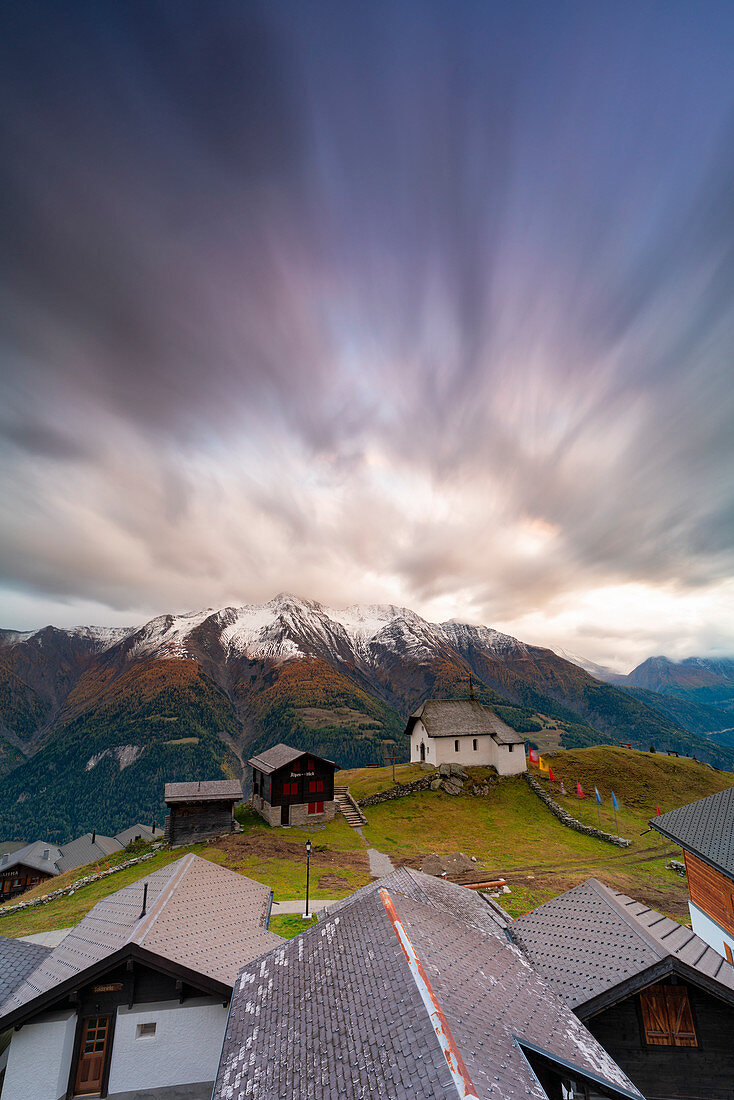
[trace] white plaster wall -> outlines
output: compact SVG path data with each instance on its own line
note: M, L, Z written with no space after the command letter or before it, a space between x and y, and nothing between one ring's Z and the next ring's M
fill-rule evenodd
M116 1021L108 1090L111 1098L116 1093L215 1080L229 1010L221 1004L206 997L183 1004L166 1002L118 1008ZM156 1023L156 1034L151 1037L137 1038L137 1024Z
M517 742L511 752L508 745L497 745L498 760L497 769L500 775L508 775L519 774L525 771L527 767L524 744L517 744Z
M459 737L459 751L454 750L457 738L449 737L430 738L420 718L416 723L411 734L411 762L420 762L420 745L422 740L426 748L425 761L435 766L444 763L455 763L464 766L494 766L500 775L518 774L526 770L526 762L523 744L516 744L511 752L507 746L500 745L489 735L477 737L477 751L473 747L474 737Z
M7 1068L2 1090L2 1100L58 1100L67 1094L76 1025L76 1013L69 1011L50 1014L38 1022L24 1025L19 1032L14 1032L10 1047Z
M721 927L697 906L689 900L689 910L694 933L725 958L724 944L728 944L734 955L734 937L725 932Z

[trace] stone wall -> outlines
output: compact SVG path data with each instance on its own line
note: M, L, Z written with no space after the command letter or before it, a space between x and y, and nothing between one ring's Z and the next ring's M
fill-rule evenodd
M320 814L308 814L308 803L290 805L290 816L289 825L298 827L302 827L311 824L319 824L333 819L336 813L336 801L327 799L324 803L324 812ZM281 807L272 805L264 800L261 796L253 794L251 801L252 808L272 827L281 827Z
M399 784L389 789L360 800L358 804L361 809L428 789L441 790L451 795L468 794L486 798L490 789L499 780L495 775L476 784L463 767L454 763L441 763L437 769L424 777L411 783Z
M427 775L424 777L411 783L403 784L399 784L391 788L357 801L357 805L362 808L380 804L390 800L406 796L413 793L429 789L434 775Z
M615 836L597 828L585 825L576 819L566 810L553 800L540 783L530 774L530 773L524 772L523 777L534 792L547 806L563 825L578 832L614 845L618 847L625 848L631 844L630 840Z
M67 887L58 889L40 897L16 904L8 907L4 906L0 907L0 918L25 909L42 905L63 896L68 896L84 886L105 878L129 867L151 859L155 853L149 853L142 856L125 861L104 871L80 878Z

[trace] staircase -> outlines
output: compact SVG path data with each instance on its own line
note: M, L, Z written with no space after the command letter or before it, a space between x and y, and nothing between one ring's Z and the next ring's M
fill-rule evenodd
M367 824L367 820L350 794L348 786L334 786L334 798L337 808L346 819L350 826L357 828Z

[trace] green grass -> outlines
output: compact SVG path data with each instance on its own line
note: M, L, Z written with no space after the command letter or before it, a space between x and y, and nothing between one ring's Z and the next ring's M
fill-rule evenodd
M664 866L669 858L680 858L680 850L654 832L644 832L657 804L665 811L734 785L734 773L719 773L688 760L608 747L555 752L550 758L554 771L573 793L577 777L591 794L596 783L606 799L612 787L620 800L619 831L633 841L626 851L564 828L519 776L493 785L487 798L425 791L366 809L365 843L389 855L395 864L419 865L426 854L460 852L477 858L477 870L488 878L505 877L512 891L500 900L514 917L590 877L595 877L686 923L688 919L686 883ZM69 926L79 921L97 901L191 851L272 887L277 901L303 897L305 886L305 839L312 839L311 892L315 898L341 898L370 881L365 844L340 816L326 825L286 829L272 828L243 806L236 811L243 831L217 841L158 853L151 859L48 904L7 917L0 916L0 935L19 936ZM360 797L392 785L391 767L339 773ZM597 824L595 801L559 796L557 784L552 793L583 822ZM38 887L25 897L41 894L90 873L90 866ZM396 775L404 781L425 774L418 766L401 766ZM602 827L614 829L610 805L607 801L602 809ZM300 929L306 924L299 918L274 917ZM98 866L107 866L128 857L123 851ZM479 779L485 770L469 769Z
M340 771L335 774L335 784L348 786L353 797L357 800L367 797L393 787L392 772L392 765L388 767L355 769ZM421 768L419 764L404 763L395 765L395 777L398 784L409 783L426 776L427 772Z
M274 933L286 939L293 938L309 927L316 923L316 916L311 916L307 921L300 915L282 915L271 917L269 924L269 930Z

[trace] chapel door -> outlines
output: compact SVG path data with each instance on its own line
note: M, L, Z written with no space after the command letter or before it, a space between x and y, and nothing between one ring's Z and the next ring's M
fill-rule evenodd
M83 1022L75 1085L75 1094L84 1096L99 1094L101 1090L110 1033L111 1018L107 1016L86 1018Z

